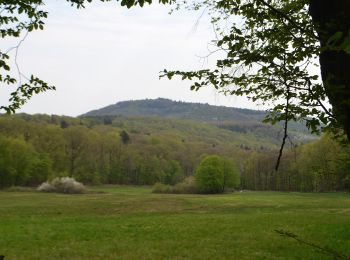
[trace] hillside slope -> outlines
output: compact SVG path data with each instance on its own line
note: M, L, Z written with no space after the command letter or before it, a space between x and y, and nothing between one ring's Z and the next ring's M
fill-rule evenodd
M114 117L156 117L166 119L182 119L199 121L209 123L221 128L231 131L235 133L251 134L254 138L267 139L276 144L280 142L282 135L282 127L279 125L273 126L262 123L263 118L267 115L267 112L254 110L219 106L214 106L207 104L179 102L160 98L153 100L151 99L119 102L115 104L96 110L88 112L80 116L83 118L90 117L94 118L99 117L103 118ZM306 128L302 124L293 122L289 124L289 136L296 142L305 142L318 138L311 135Z
M218 106L214 106L207 104L193 103L179 102L167 99L159 98L153 100L151 99L119 102L100 109L91 111L81 115L81 117L98 116L153 116L169 118L178 118L195 120L206 121L251 121L262 120L267 112L246 109Z

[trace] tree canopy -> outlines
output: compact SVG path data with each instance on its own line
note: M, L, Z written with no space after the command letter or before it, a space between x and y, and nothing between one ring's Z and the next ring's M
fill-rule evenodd
M221 51L225 53L225 58L217 60L216 68L189 72L177 71L164 71L164 76L171 78L175 75L179 75L184 79L194 80L193 91L206 86L211 86L228 95L245 95L255 101L271 105L271 113L265 121L286 121L285 129L289 120L303 120L314 133L325 129L338 130L343 129L350 138L349 118L350 104L350 80L349 75L346 71L350 63L350 26L349 22L350 10L348 1L338 1L334 2L301 0L296 1L264 0L257 0L231 1L227 0L209 1L193 1L189 7L194 9L207 8L216 32L217 37L214 41L215 48L212 52ZM317 68L320 62L321 68L321 74Z
M350 74L348 70L350 62L350 3L346 0L331 1L321 0L190 0L176 2L179 8L183 7L196 10L205 9L211 17L217 37L213 42L214 52L221 51L225 53L225 57L216 61L216 68L189 72L165 70L162 75L171 78L176 75L193 81L191 89L196 90L206 86L211 86L228 95L245 95L255 101L271 105L271 113L265 120L272 122L285 121L285 141L287 137L288 120L303 120L312 131L317 132L328 129L338 132L341 128L350 140ZM44 21L49 14L43 10L44 0L11 1L7 0L0 4L0 17L1 37L19 37L31 31L44 28ZM17 66L17 78L10 73L9 55L12 50L16 57L19 45L6 52L2 51L0 56L1 84L18 86L11 95L9 104L0 107L8 112L13 112L22 105L34 94L55 88L34 76L26 78ZM137 5L151 4L153 0L115 0L128 8ZM75 7L80 8L93 0L66 0ZM175 3L171 0L158 0L159 3ZM321 67L320 73L316 70L319 63ZM99 0L103 2L109 2L112 0Z

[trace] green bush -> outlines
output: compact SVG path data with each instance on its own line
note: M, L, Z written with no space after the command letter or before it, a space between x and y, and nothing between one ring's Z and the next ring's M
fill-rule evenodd
M195 178L199 193L204 193L211 194L220 193L224 192L226 188L237 188L239 185L239 173L234 164L227 158L216 156L206 156L200 163L196 171Z

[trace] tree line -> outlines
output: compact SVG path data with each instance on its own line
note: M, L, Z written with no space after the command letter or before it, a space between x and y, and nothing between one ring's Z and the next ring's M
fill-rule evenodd
M242 171L242 188L252 190L268 190L291 191L313 192L342 191L350 189L350 151L349 146L342 145L334 140L329 136L324 136L319 140L290 149L285 154L282 160L280 170L276 172L274 169L275 165L273 160L276 156L276 152L259 153L253 152L245 162Z
M152 122L153 128L146 127L141 129L143 122L130 119L138 127L132 127L115 118L90 118L84 119L42 115L32 116L21 115L17 116L0 116L0 187L17 186L36 186L49 179L62 176L69 176L86 184L116 184L149 185L159 182L171 185L181 182L187 177L194 175L200 162L205 156L214 155L231 159L241 172L241 189L258 190L306 191L329 191L346 190L350 188L350 149L325 136L318 140L285 151L279 172L274 171L277 155L277 148L262 149L258 144L250 149L245 149L246 145L236 143L232 140L221 141L219 131L216 138L208 136L196 139L194 135L206 135L205 128L194 128L194 124L182 124L176 125L176 121L157 120L147 119ZM179 135L178 130L184 134Z
M227 155L233 158L232 153L238 152L228 148L193 140L172 134L170 129L166 128L164 133L161 125L157 126L158 132L138 131L134 129L124 129L120 123L111 126L111 120L69 118L54 116L34 116L22 115L20 116L0 116L0 187L4 187L21 185L35 186L51 178L63 176L69 176L86 184L116 184L151 185L157 182L168 184L174 184L193 174L197 165L203 156L211 154Z

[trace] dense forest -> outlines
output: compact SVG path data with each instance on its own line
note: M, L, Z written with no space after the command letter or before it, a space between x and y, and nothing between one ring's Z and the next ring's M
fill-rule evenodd
M35 186L49 179L59 176L71 176L86 184L117 184L150 185L159 182L166 184L175 184L194 174L201 160L208 155L216 155L229 158L240 169L241 181L241 189L258 190L307 191L327 191L346 190L350 188L350 151L348 147L342 146L327 136L318 138L295 128L296 137L286 149L279 172L274 171L279 147L278 136L279 126L253 127L257 122L247 120L237 121L222 120L215 123L174 118L165 118L150 116L95 116L74 118L59 116L18 114L14 116L0 116L0 187L19 186ZM302 136L306 137L301 141Z
M202 123L173 120L166 120L155 118L116 118L111 121L104 119L82 119L42 115L31 116L23 115L0 117L0 183L1 187L15 185L37 185L50 177L68 175L88 184L109 183L151 185L158 181L171 184L178 182L186 176L192 175L202 156L210 154L226 155L232 158L244 158L246 153L257 146L256 140L247 139L244 134L236 136L230 131ZM273 145L265 140L259 149L272 149Z
M285 152L280 168L278 172L274 171L275 165L276 152L263 152L265 153L252 152L244 163L242 174L242 187L246 189L257 190L303 191L310 192L308 191L320 192L342 190L350 190L350 151L349 147L343 146L328 136L324 136L319 140L290 149Z

